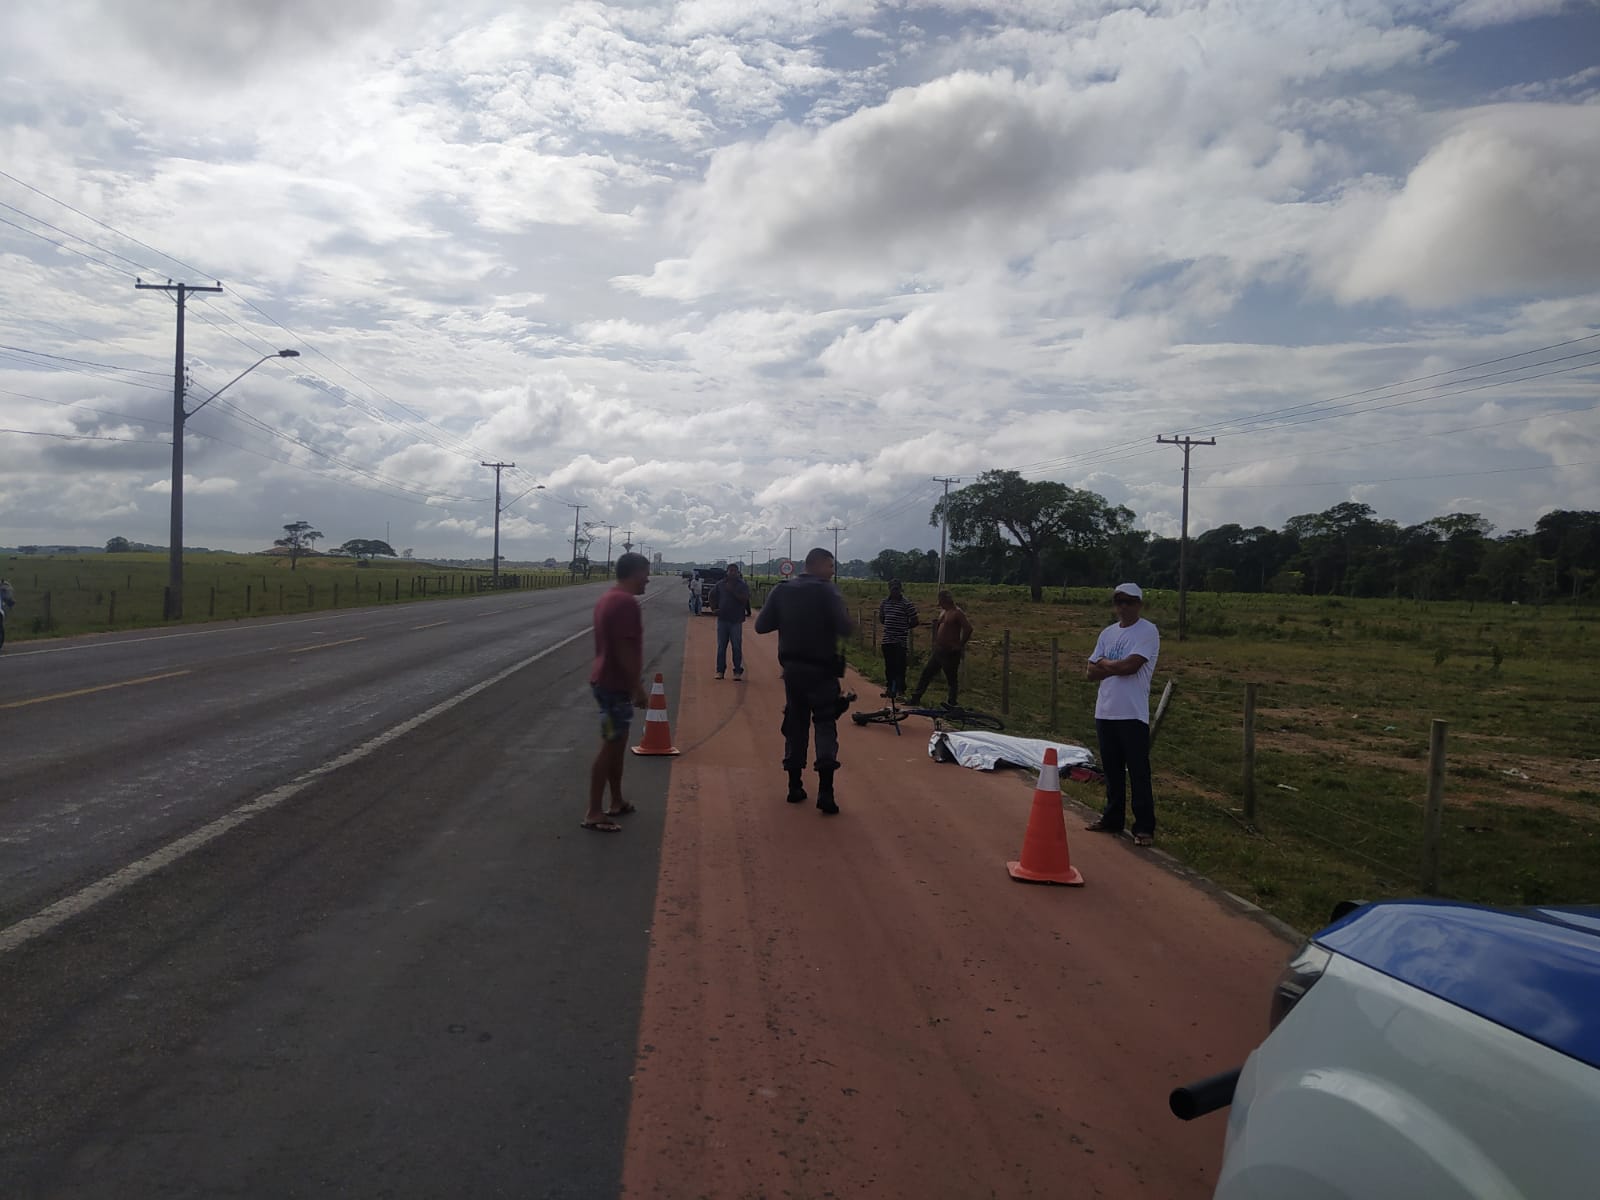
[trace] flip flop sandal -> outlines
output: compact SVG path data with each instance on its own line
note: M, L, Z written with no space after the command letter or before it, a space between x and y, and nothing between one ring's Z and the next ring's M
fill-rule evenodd
M630 802L625 802L621 808L605 810L605 816L610 817L615 817L629 815L635 813L638 809Z
M622 826L612 821L604 820L595 822L585 821L581 822L580 827L586 830L605 833L616 833L622 831Z

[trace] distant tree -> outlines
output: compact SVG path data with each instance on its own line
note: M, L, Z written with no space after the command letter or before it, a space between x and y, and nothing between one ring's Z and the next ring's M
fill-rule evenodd
M38 545L25 545L17 547L20 554L27 555L34 555L38 553L40 548Z
M414 555L414 549L407 547L402 553L402 557L407 560L413 559Z
M322 533L311 528L308 522L301 520L284 525L285 537L276 539L273 545L290 550L291 570L296 569L297 559L303 554L312 552L315 541L325 537Z
M1268 583L1268 590L1273 593L1280 594L1300 594L1304 591L1305 577L1303 572L1288 570L1284 570L1272 577Z
M356 558L363 563L370 561L374 556L396 557L395 551L386 541L373 539L349 539L339 547L342 552Z
M983 471L975 483L943 496L930 515L930 525L946 519L951 537L958 548L993 549L1009 548L1021 556L1033 601L1042 600L1044 557L1050 551L1065 551L1086 563L1109 548L1114 535L1132 526L1134 513L1124 507L1112 506L1100 495L1048 480L1031 481L1012 469Z
M1236 589L1236 578L1235 573L1231 568L1215 567L1207 571L1205 577L1205 589L1217 593L1232 592Z
M133 547L127 538L118 536L108 539L105 545L105 553L126 553L131 551Z

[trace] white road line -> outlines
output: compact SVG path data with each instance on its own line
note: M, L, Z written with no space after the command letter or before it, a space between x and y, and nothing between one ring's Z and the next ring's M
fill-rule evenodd
M365 635L333 642L301 647L288 653L297 654L354 643L366 640Z
M295 779L244 804L208 824L52 904L37 913L0 930L0 955L14 950L182 858L233 829L289 800L318 780L360 760L492 686L574 642L592 634L592 627L587 627L443 701L324 764L307 771Z

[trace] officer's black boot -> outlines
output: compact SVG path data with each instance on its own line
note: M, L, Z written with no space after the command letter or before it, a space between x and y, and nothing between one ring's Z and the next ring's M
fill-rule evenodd
M840 811L834 799L833 780L835 768L818 768L819 782L819 791L817 803L818 810L827 815L836 815Z
M789 788L786 800L791 804L803 803L808 797L803 785L803 772L799 770L788 770Z

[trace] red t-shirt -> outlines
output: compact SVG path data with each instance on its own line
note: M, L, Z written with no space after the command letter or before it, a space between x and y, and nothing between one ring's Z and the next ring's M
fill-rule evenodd
M597 600L593 613L596 655L590 679L591 684L606 690L632 696L640 682L638 676L632 673L642 661L642 616L636 597L619 587L611 587Z

